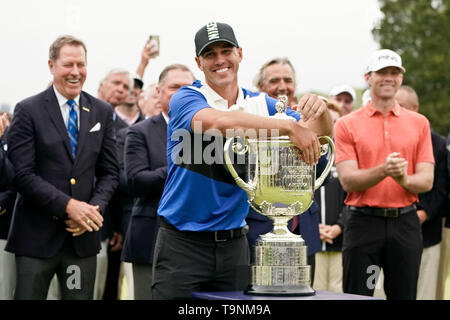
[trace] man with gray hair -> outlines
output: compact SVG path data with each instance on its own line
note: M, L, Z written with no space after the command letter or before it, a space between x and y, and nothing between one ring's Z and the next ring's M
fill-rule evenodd
M109 105L81 90L86 78L86 47L82 41L72 36L61 36L54 41L50 48L48 64L54 84L44 91L20 102L16 105L8 136L9 157L16 170L15 183L18 193L6 249L16 254L17 279L15 299L45 299L53 275L57 274L60 285L62 299L92 299L96 264L96 256L100 248L100 235L98 231L103 224L102 215L118 184L118 169L113 129L112 111Z
M117 296L117 286L120 270L120 256L123 243L124 234L131 210L133 198L129 196L125 181L122 173L119 185L111 201L105 216L105 226L102 230L102 250L99 256L99 261L102 269L97 275L95 292L96 298L113 299ZM123 149L126 130L128 129L131 124L141 121L143 118L136 106L132 106L131 119L126 104L134 85L134 80L129 71L119 68L114 68L109 71L99 85L98 92L98 97L103 100L109 103L114 110L113 118L119 168L123 171Z
M152 83L154 84L150 84L144 92L144 94L142 106L142 111L146 118L152 117L157 115L161 113L162 109L159 99L157 91L157 88L158 84L156 83Z
M109 103L114 108L120 104L124 102L128 94L133 86L133 81L130 74L127 70L119 68L115 68L110 70L102 80L99 85L98 92L98 98Z
M278 99L279 96L284 95L288 97L288 104L294 108L298 101L295 95L296 87L296 79L295 70L290 60L285 57L278 57L267 61L260 69L255 79L255 84L261 92L265 93L272 98ZM303 238L307 247L307 262L311 267L311 277L312 283L314 282L315 264L315 253L320 251L321 245L319 229L319 207L315 201L310 208L304 213L293 218L289 223L289 227L292 232L296 234L300 234ZM247 235L251 248L255 241L258 236L272 230L273 226L272 220L267 217L256 212L251 207L249 213L246 219L249 227L249 232ZM322 157L319 162L316 171L320 174L326 166L326 157Z
M120 251L122 247L123 240L121 224L121 214L120 210L115 210L119 207L120 198L118 194L120 190L116 190L104 216L105 220L103 228L101 228L101 250L97 258L97 273L95 282L94 299L101 300L105 292L106 283L117 283L118 275ZM121 129L128 128L128 124L118 116L117 109L119 105L124 104L133 86L133 80L129 71L121 68L113 68L107 72L105 76L101 81L98 88L98 98L110 104L113 110L113 125L118 159L120 168L121 151L117 142L117 134ZM115 295L116 285L108 285L107 296L111 291L110 287L113 287L111 295Z
M281 58L274 58L265 63L260 69L254 81L255 86L262 92L266 93L271 97L276 98L281 95L286 95L288 98L288 105L291 106L295 105L297 101L295 94L296 86L296 79L295 70L292 64L288 58L283 57Z

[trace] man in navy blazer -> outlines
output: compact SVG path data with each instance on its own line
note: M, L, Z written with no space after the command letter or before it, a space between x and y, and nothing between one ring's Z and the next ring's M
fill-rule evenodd
M92 299L96 265L96 256L100 248L100 235L98 231L102 224L102 214L118 184L118 172L111 106L82 91L82 87L86 78L86 47L82 41L72 36L61 36L51 45L48 65L53 76L53 85L43 92L19 102L16 106L12 123L9 130L9 157L16 170L15 184L18 194L6 250L16 254L17 276L15 299L45 299L51 279L55 273L59 279L62 299Z
M167 174L167 158L166 154L167 136L167 127L170 97L181 87L192 84L195 79L192 73L185 65L175 64L166 67L160 74L157 90L163 112L158 115L145 120L129 128L127 132L125 144L125 168L129 191L136 198L122 253L122 261L131 262L133 266L134 292L134 300L152 300L151 290L153 253L159 222L157 218L157 210L160 198L162 194Z

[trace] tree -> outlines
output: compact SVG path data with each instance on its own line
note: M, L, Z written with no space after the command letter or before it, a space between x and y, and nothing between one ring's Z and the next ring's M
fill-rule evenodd
M420 111L429 119L434 130L445 136L450 132L450 69L449 54L450 32L450 9L448 0L379 0L381 10L384 16L376 27L372 30L375 40L379 42L382 48L394 50L401 55L406 71L403 83L412 87L417 91L420 102Z

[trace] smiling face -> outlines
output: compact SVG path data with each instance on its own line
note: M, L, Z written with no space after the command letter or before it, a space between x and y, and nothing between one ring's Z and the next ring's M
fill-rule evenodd
M273 64L266 67L264 71L264 77L261 85L259 88L259 90L266 93L277 100L279 95L288 95L288 105L292 105L294 99L295 89L295 78L294 73L291 67L287 64Z
M207 84L214 89L225 88L233 84L237 85L237 76L239 65L242 60L242 48L238 48L226 42L221 41L212 44L206 48L200 56L195 58L195 59L200 70L204 73Z
M387 67L377 71L371 72L365 75L366 82L368 83L371 89L371 95L380 99L386 100L387 99L394 99L395 95L402 83L403 78L403 74L402 70L396 67Z
M48 63L50 71L53 76L53 82L56 90L68 99L73 99L79 95L81 91L87 75L86 64L86 54L84 49L82 46L70 45L69 44L61 46L58 57L54 61L49 59Z

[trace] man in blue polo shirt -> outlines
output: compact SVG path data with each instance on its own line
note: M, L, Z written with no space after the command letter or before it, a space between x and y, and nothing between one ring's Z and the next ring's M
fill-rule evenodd
M316 134L330 134L333 129L325 103L315 95L307 94L299 101L298 109L302 114L301 122L269 118L268 116L276 113L275 105L277 101L264 94L251 92L238 86L237 74L242 57L242 48L239 47L232 28L226 24L212 22L201 28L195 37L197 67L205 74L205 84L197 81L190 86L183 87L175 93L170 102L167 151L168 171L164 192L159 205L158 212L162 219L155 247L152 291L154 299L188 299L193 291L233 291L245 289L249 282L249 250L246 238L245 219L249 209L246 193L238 187L223 163L222 150L225 136L231 136L238 130L259 134L288 136L302 152L303 160L310 164L317 163L320 153L320 145ZM301 115L289 109L287 113L299 120Z

